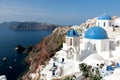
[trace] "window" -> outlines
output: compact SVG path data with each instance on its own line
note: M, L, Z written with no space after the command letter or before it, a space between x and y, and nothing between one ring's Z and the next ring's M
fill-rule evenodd
M120 41L117 41L116 44L117 48L118 47L120 46Z
M71 47L68 51L67 56L68 59L72 59L74 56L74 51Z
M53 63L53 67L56 67L55 63Z
M44 76L44 74L41 75Z
M104 44L103 51L106 51L106 44Z
M105 27L106 26L105 21L103 25Z
M72 47L72 39L70 39L70 44Z
M71 53L71 58L75 57L74 56L73 52L74 52L72 48L70 49Z
M64 58L62 58L62 64L64 62Z
M96 51L96 45L94 43L94 51Z
M53 70L52 73L53 77L55 74L55 70Z

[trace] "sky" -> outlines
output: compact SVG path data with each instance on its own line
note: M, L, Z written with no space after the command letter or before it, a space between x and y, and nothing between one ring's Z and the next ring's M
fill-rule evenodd
M120 16L120 0L0 0L0 22L18 21L22 22L26 21L43 22L55 24L66 25L78 25L84 22L88 19L90 19L98 16L104 13L105 13L111 16L115 15L116 16Z

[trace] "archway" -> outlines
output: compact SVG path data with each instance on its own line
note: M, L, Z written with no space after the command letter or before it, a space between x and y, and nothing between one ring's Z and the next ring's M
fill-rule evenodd
M120 40L116 41L115 45L118 47L120 47L120 41L118 41Z
M74 50L75 49L71 48L68 50L67 57L69 59L73 59L74 57Z

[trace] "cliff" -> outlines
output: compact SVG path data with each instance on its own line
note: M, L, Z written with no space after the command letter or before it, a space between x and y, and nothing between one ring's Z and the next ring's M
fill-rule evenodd
M55 29L57 27L62 26L60 25L51 24L40 22L17 22L13 21L15 22L4 22L0 24L0 28L1 26L4 27L8 27L13 30L47 30L51 31Z
M55 53L61 49L62 45L65 40L65 35L70 28L71 27L59 27L55 29L52 34L43 39L40 43L36 45L28 55L26 59L26 61L29 65L30 64L29 70L30 69L22 78L22 80L29 80L29 76L27 76L31 73L34 73L40 64L41 65L47 64L47 60L48 62L49 60L52 56L54 56ZM78 28L81 28L88 25L87 23L88 23L92 20L92 22L90 23L94 24L94 20L95 20L97 19L93 19L89 20L88 20L84 23L79 26L82 26Z
M46 64L46 60L47 61L53 56L55 56L53 55L57 52L56 51L60 50L64 41L66 32L71 28L69 27L59 27L57 28L56 28L50 36L48 36L45 38L38 44L34 47L27 57L26 60L27 63L30 64L30 70L26 73L27 74L23 76L22 79L25 80L29 80L28 77L29 73L34 72L35 72L35 71L38 67L38 66L42 64Z

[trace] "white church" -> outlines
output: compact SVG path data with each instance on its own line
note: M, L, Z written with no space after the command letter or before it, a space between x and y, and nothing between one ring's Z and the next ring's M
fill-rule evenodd
M96 22L96 26L91 27L87 29L83 35L84 35L82 39L80 35L79 37L79 34L76 30L72 29L68 31L65 39L65 43L63 43L63 47L60 51L56 52L55 56L54 57L50 59L49 63L40 73L40 80L51 80L56 78L60 78L66 76L72 75L72 74L76 75L80 72L79 68L79 64L84 62L85 63L89 65L96 66L96 64L105 63L105 61L113 61L115 62L119 60L120 62L120 31L116 31L112 25L112 20L111 16L104 14L98 17ZM104 79L107 80L109 79ZM120 72L119 73L120 75Z

